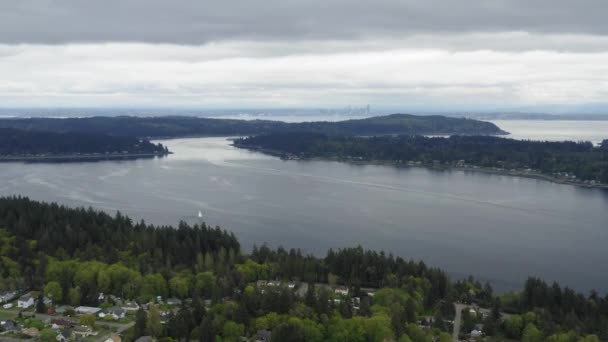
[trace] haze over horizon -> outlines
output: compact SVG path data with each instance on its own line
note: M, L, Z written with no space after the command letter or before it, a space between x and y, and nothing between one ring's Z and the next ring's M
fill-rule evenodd
M570 1L476 0L456 1L326 1L288 2L275 0L246 2L132 0L96 2L42 0L0 3L0 99L2 107L27 108L65 107L128 108L338 108L348 104L405 112L477 111L488 112L505 110L562 113L606 113L608 108L608 24L605 19L608 3L601 0L583 0L572 6Z

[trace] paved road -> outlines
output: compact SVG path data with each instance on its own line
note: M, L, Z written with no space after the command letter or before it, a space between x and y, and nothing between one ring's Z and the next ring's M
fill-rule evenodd
M458 338L460 331L462 317L461 313L463 309L467 309L472 307L480 312L485 315L490 315L491 311L490 309L480 308L472 305L456 303L453 305L455 306L456 314L454 321L453 332L453 341L455 342L459 341ZM501 320L505 320L509 319L512 315L501 312Z
M458 337L460 332L461 322L462 316L461 314L462 310L469 307L469 305L456 303L454 304L456 313L455 316L453 327L453 332L452 337L454 342L455 342L459 341Z

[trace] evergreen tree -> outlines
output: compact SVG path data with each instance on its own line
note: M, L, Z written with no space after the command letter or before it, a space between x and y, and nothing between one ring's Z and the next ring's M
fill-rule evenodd
M136 339L142 336L145 336L146 332L147 315L146 314L146 313L141 306L136 313L135 322L135 324L133 330L134 339Z
M39 313L46 313L47 309L45 303L44 304L44 299L42 290L38 296L36 303L36 312Z

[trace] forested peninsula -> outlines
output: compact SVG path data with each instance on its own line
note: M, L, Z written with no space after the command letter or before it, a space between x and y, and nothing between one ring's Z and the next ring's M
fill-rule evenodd
M114 329L121 329L122 341L133 341L144 335L162 341L336 341L383 341L448 342L455 338L486 337L490 340L559 341L596 341L608 339L608 296L593 291L587 295L555 283L548 284L538 278L528 278L520 293L496 294L489 283L483 284L473 278L453 280L443 271L420 262L359 247L329 250L325 257L304 254L298 249L273 248L263 245L244 252L233 233L203 223L192 226L182 222L176 227L159 227L135 221L119 213L113 216L93 210L42 203L19 197L0 198L0 300L6 303L0 311L4 324L0 327L5 337L19 338L28 334L38 334L41 341L54 341L56 334L97 333L96 340L101 340Z
M79 133L71 132L61 133L5 128L0 128L0 161L68 161L72 160L79 161L86 160L121 159L162 156L169 153L168 149L161 144L153 144L149 140L130 137L114 136L92 133Z
M453 136L449 137L401 136L377 136L371 137L331 136L318 133L305 132L286 134L279 133L249 137L235 140L234 146L257 150L290 159L304 159L319 158L359 162L388 162L400 165L415 165L439 168L457 168L510 174L519 176L538 177L554 181L589 186L608 186L608 139L598 147L589 142L551 142L518 140L489 136Z
M219 119L209 118L168 116L164 117L132 117L128 116L114 117L4 119L0 120L0 127L26 130L47 131L60 133L71 132L86 133L145 138L165 138L188 137L252 135L281 132L315 132L333 135L364 135L409 134L438 135L465 134L499 135L505 133L492 123L464 118L453 118L442 116L420 116L404 114L395 114L386 116L331 122L316 122L288 123L279 121Z

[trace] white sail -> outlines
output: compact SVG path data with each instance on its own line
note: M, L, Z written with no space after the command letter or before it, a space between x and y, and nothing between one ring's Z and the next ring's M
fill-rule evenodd
M202 218L202 216L203 216L201 211L199 209L198 214L198 218Z

